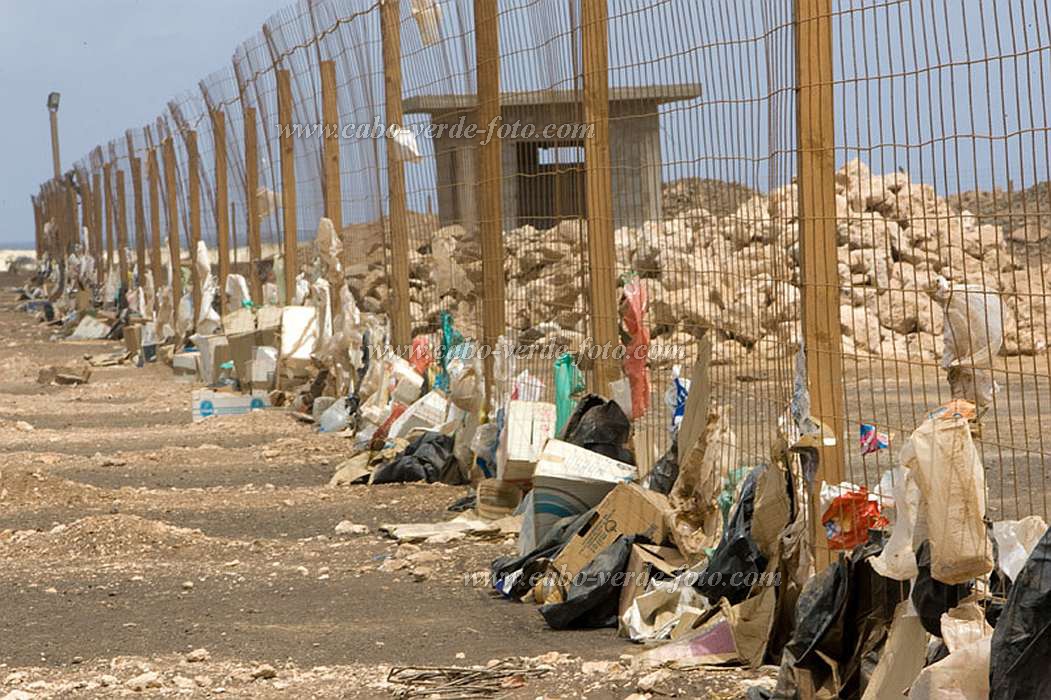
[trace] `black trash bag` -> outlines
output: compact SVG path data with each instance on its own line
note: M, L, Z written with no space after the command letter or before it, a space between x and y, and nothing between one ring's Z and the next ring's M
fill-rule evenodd
M414 439L403 452L393 459L379 466L374 470L371 483L376 484L424 481L430 483L441 481L452 469L456 462L453 452L453 438L439 433L427 432Z
M1051 666L1046 661L1051 655L1051 528L1037 544L1012 587L991 641L990 668L990 700L1014 700L1051 697Z
M631 422L620 407L615 401L608 401L596 395L590 394L581 399L565 425L561 439L575 445L627 464L635 465L635 456L626 446L630 438Z
M670 493L678 477L679 471L677 448L677 435L667 451L653 466L647 477L647 487L651 490L666 495Z
M812 679L820 686L833 681L827 659L834 660L838 669L840 686L834 689L838 697L851 698L862 696L883 646L896 607L907 594L907 585L881 576L865 562L882 551L883 542L881 537L853 549L849 556L841 554L838 559L807 582L796 604L794 631L785 647L782 666L774 698L798 698L794 668L810 670Z
M447 512L465 512L474 509L477 503L477 494L473 492L457 499L446 508Z
M531 590L540 579L533 578L533 574L544 574L547 562L557 557L568 543L590 520L595 511L591 509L585 513L560 519L551 526L545 535L529 553L521 556L509 556L496 559L491 564L492 581L495 589L508 597L519 599Z
M631 537L621 537L598 554L571 582L564 602L542 606L539 611L550 627L557 630L617 627L620 596L624 581L624 575L635 539Z
M930 542L925 540L916 551L918 573L911 592L911 599L925 630L933 636L941 637L941 616L957 605L970 594L973 582L968 582L961 584L946 584L931 577L931 561Z
M751 585L766 568L767 560L761 553L751 536L751 529L758 478L767 467L761 464L747 475L741 488L740 497L735 505L720 541L694 588L712 602L724 597L732 604L738 604L747 598Z

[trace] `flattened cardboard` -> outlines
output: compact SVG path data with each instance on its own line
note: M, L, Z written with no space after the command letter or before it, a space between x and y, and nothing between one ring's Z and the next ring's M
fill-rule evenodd
M644 544L634 544L627 566L625 582L622 588L619 606L619 617L623 617L625 612L639 595L645 592L654 569L670 577L686 566L686 561L675 547Z
M506 416L506 426L501 435L496 457L498 478L505 481L528 482L532 480L538 459L548 440L554 437L557 415L556 405L544 402L509 401Z

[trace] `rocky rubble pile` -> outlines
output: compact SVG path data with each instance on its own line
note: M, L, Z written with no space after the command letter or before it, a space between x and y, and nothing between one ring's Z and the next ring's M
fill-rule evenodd
M1051 271L1031 245L957 205L964 199L940 197L931 185L912 182L906 173L873 174L865 164L855 159L836 172L837 262L840 280L840 315L845 353L934 363L943 355L943 310L935 295L939 276L954 284L979 285L1001 296L1006 314L1004 353L1035 354L1046 350L1049 328L1045 281ZM689 347L710 330L716 330L715 362L726 362L746 354L764 360L780 359L796 351L800 311L800 258L797 189L793 184L763 195L729 182L724 193L713 192L713 181L690 180L667 184L664 195L675 216L614 232L618 264L650 280L648 317L656 344ZM585 310L588 274L581 252L586 249L586 223L565 220L548 231L526 226L505 232L508 323L522 344L557 344L577 348L588 332ZM477 335L483 282L480 243L460 226L447 226L416 237L410 255L411 312L416 332L437 330L440 310L449 309L467 336ZM381 265L350 281L356 293L367 295L365 308L382 306L387 281ZM713 204L715 212L698 204Z

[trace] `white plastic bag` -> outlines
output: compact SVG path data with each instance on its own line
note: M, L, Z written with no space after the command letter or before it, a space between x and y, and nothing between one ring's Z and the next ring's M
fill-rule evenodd
M873 569L882 576L899 581L909 580L918 576L918 569L913 542L913 536L916 516L920 505L921 495L910 470L900 466L890 472L893 485L893 498L895 519L890 539L878 557L871 558L869 562Z
M934 579L949 584L958 584L989 573L993 566L992 550L986 531L984 517L986 509L984 471L972 439L968 422L960 416L947 417L930 417L915 430L902 452L902 461L912 472L923 498L921 508L924 512L931 548L931 574Z
M947 371L952 397L970 400L980 409L988 405L998 389L992 375L992 360L998 353L1003 343L1004 316L1002 304L998 293L978 285L954 285L940 277L939 292L945 311L943 368Z

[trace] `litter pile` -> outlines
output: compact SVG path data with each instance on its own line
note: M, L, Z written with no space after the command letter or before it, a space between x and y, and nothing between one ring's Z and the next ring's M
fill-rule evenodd
M1043 520L987 522L984 473L972 438L997 389L989 366L1005 341L1012 352L1037 349L1036 302L971 283L974 272L1002 272L1002 236L901 175L873 176L855 161L838 173L842 279L850 282L843 310L851 344L881 355L941 351L952 398L916 427L894 467L876 484L818 484L819 454L842 438L809 417L804 361L767 461L743 464L725 407L714 396L708 370L733 342L763 352L798 334L798 286L777 271L799 257L794 187L751 198L726 215L691 208L672 223L618 231L617 242L638 273L624 277L619 304L624 378L587 394L573 351L584 337L580 300L587 283L571 253L583 234L579 224L564 222L548 233L525 228L507 233L509 292L533 302L511 322L525 344L556 342L570 348L552 364L550 382L516 366L516 347L502 336L492 351L491 383L470 327L456 326L457 313L471 317L478 260L462 259L473 245L453 230L439 230L428 255L414 259L414 275L435 285L444 307L413 309L413 319L425 318L406 355L394 352L376 270L343 270L340 238L327 218L320 222L312 263L300 273L289 299L273 281L265 283L265 305L252 305L244 277L232 273L219 291L202 243L192 272L177 270L191 290L175 301L171 284L155 289L147 272L134 290L107 288L94 298L90 255L66 262L82 288L59 297L27 288L27 305L71 338L123 337L127 360L169 363L177 377L207 386L193 392L193 420L283 406L295 418L346 440L348 454L331 479L333 487L417 481L469 486L473 495L453 505L461 514L447 523L393 523L380 529L399 541L438 544L469 536L517 535L517 552L491 563L493 591L510 600L534 604L551 629L608 628L647 648L633 658L637 667L779 664L777 689L752 688L756 696L872 698L960 698L1042 696L1051 692L1051 672L1025 662L1049 646L1051 537ZM654 336L688 334L696 343L697 363L673 372L671 446L651 470L640 469L634 447L634 423L648 413L651 389L647 350ZM402 680L442 692L473 685L484 695L497 691L522 669L413 670ZM889 440L875 425L860 427L863 453L881 450ZM72 376L69 367L41 373L41 382ZM830 564L811 555L829 550L838 554ZM724 270L750 270L744 283ZM44 262L41 281L57 269ZM270 260L275 280L283 263Z

